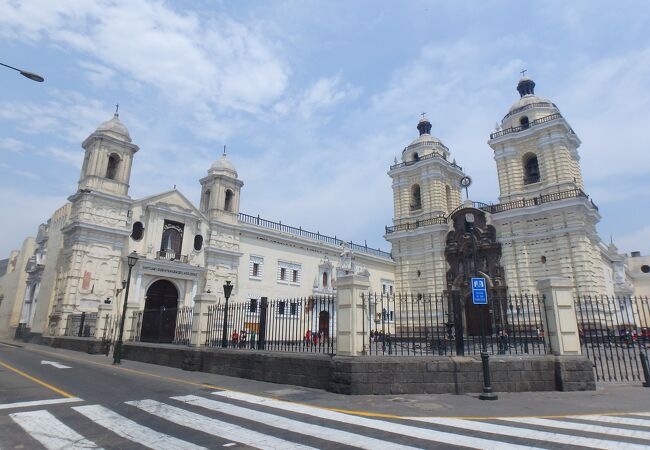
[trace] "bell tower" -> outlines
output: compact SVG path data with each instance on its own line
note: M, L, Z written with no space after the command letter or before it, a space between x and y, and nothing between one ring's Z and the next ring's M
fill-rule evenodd
M523 76L516 87L520 97L510 108L496 131L491 134L488 143L494 152L500 187L500 204L492 206L492 219L497 231L497 238L502 245L502 259L507 285L516 292L536 292L536 281L549 277L565 277L572 280L575 293L580 295L606 292L600 239L597 233L596 226L600 219L598 209L585 193L577 149L580 145L579 138L553 102L535 94L535 81Z
M392 254L397 264L395 278L397 292L421 293L440 292L446 290L446 277L447 267L444 254L445 242L448 226L446 217L461 204L461 191L460 180L464 175L460 166L450 159L450 151L440 140L431 135L431 123L424 115L416 126L420 135L403 150L401 160L390 167L388 174L392 179L394 210L393 226L387 227L385 237L392 245Z
M506 202L534 197L555 192L584 188L577 149L581 144L580 140L554 103L545 98L535 95L535 82L527 77L522 77L517 86L520 99L515 102L502 120L498 130L491 134L489 144L493 150L497 166L500 190L500 202Z
M209 218L210 235L206 250L206 263L208 267L206 289L218 292L226 280L234 281L235 287L239 285L237 278L237 270L242 254L239 250L239 234L237 230L239 216L240 194L244 182L238 179L238 175L234 165L227 157L224 145L224 151L221 157L211 165L208 171L208 175L200 180L201 190L200 210Z
M132 143L128 130L119 119L117 111L111 119L103 123L82 143L85 153L79 183L79 190L88 189L118 196L128 196L131 169L134 155L140 148Z

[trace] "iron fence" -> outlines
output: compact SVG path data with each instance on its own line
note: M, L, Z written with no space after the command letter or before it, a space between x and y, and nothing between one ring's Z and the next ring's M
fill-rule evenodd
M90 337L94 337L95 335L98 313L89 313L83 312L81 313L75 313L68 315L66 325L65 336Z
M596 295L575 297L575 306L582 353L592 361L596 380L607 382L631 382L644 380L642 357L648 358L650 343L650 303L648 297L622 297Z
M168 343L180 345L190 345L192 329L193 312L193 308L188 306L176 308L161 308L140 310L135 312L132 319L132 331L130 340L135 341L162 343Z
M225 302L209 306L207 335L205 346L218 347L223 345L224 318L227 317L225 346L229 348L292 352L308 352L334 354L336 347L336 304L334 296L312 296L304 298L268 300L263 297L259 299L251 299L244 303L230 303L226 311Z
M100 330L102 334L101 338L102 352L108 356L110 349L114 342L116 337L117 332L119 328L119 317L117 314L107 313L104 317L104 326L103 330Z
M488 352L492 354L511 355L546 354L548 348L542 323L543 297L529 294L523 295L491 296L482 319L480 306L471 304L471 299L462 301L446 294L387 294L363 293L362 297L368 318L364 331L368 339L368 353L372 355L414 356L479 354L481 350L481 319L484 323Z

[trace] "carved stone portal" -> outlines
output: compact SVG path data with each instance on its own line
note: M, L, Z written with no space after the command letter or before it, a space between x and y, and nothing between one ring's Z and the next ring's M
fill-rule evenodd
M481 277L487 280L489 302L484 315L487 334L491 334L494 330L507 329L507 288L504 277L504 270L500 264L501 252L501 245L497 240L494 226L487 224L486 212L472 207L457 210L450 218L453 223L453 230L448 233L446 240L445 256L449 267L447 274L447 288L450 299L454 297L459 299L457 303L461 310L457 310L451 301L450 310L454 314L455 322L464 321L467 335L480 335L480 305L473 305L470 282L470 277Z

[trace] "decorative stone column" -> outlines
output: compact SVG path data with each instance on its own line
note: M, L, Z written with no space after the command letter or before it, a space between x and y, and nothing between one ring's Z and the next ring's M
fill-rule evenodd
M573 295L573 284L569 278L554 277L537 281L537 288L540 293L545 296L542 318L545 332L554 355L562 356L567 355L581 355L581 348Z
M369 333L367 317L367 298L363 301L362 294L367 295L370 284L368 275L364 274L344 273L339 273L337 277L336 334L336 352L338 356L356 356L365 354L365 345L368 339Z
M98 316L95 331L95 338L99 340L103 338L107 324L107 316L111 313L113 309L113 305L102 303L98 305Z
M204 293L194 296L193 318L192 325L191 346L201 346L205 344L207 331L208 319L208 311L210 306L216 304L217 296L209 293Z

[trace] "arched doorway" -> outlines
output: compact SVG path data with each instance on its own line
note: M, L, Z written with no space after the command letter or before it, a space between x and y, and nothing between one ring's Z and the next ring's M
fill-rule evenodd
M324 310L319 313L319 325L318 329L319 333L323 333L322 334L323 339L328 339L329 337L329 312Z
M147 291L140 338L142 341L168 343L172 342L174 337L176 322L178 302L178 292L175 286L169 280L158 280L151 285Z

